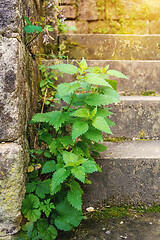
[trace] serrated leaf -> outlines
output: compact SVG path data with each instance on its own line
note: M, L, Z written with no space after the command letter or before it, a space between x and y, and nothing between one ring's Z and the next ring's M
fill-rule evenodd
M118 94L114 95L115 94L110 93L107 95L108 94L103 95L105 94L101 94L93 93L95 94L91 94L88 96L87 97L85 101L88 105L93 106L98 106L103 105L101 106L113 103L118 102L120 101L119 96ZM112 92L115 90L111 90Z
M85 108L80 108L73 112L71 115L76 117L89 118L90 114L89 109L84 107Z
M53 69L57 69L61 72L73 75L73 74L77 74L78 72L78 68L75 66L71 64L59 64L57 65L50 66L47 68Z
M127 77L122 73L116 70L108 70L106 73L111 76L115 76L116 77L128 79L128 77Z
M76 80L76 82L68 83L62 83L58 85L57 90L58 93L60 97L63 97L67 95L72 94L80 87L80 82L79 84Z
M93 120L92 124L95 128L99 129L99 130L109 134L113 134L112 133L109 127L109 126L106 121L103 117L98 116Z
M87 160L87 161L82 164L82 165L84 168L86 173L92 173L98 171L96 165L96 163L90 160Z
M44 165L42 169L42 174L49 173L50 173L56 170L56 164L54 160L49 160L51 161L47 161Z
M54 191L57 190L57 188L60 184L64 182L69 175L70 174L66 169L62 168L59 169L55 172L54 173L52 177L51 186L51 193L52 195L56 192Z
M82 219L82 212L77 210L68 203L65 201L63 201L58 204L57 203L56 209L59 215L60 216L56 217L54 222L57 228L64 231L68 231L72 229L73 227L77 227L80 223Z
M60 141L67 150L68 147L73 145L73 141L71 136L69 135L70 136L65 136L60 139Z
M50 188L51 180L49 179L45 180L44 181L39 183L37 186L36 191L36 195L41 198L45 198L45 194L49 194L50 192Z
M100 130L97 129L92 126L91 126L88 131L84 134L86 138L96 142L101 141L102 141L102 132L101 134Z
M98 85L107 86L111 88L112 88L109 83L105 81L105 80L98 76L98 74L94 73L88 73L84 76L84 80L89 83L91 84Z
M112 115L113 113L108 110L110 109L104 108L100 109L102 108L98 108L97 111L96 116L106 117Z
M41 210L40 212L37 208L40 206L40 202L38 197L33 194L28 194L23 201L22 205L22 209L21 209L23 214L25 218L27 218L28 221L35 222L39 219L41 215Z
M83 134L87 131L88 131L89 127L88 123L87 122L83 122L83 121L77 119L73 124L72 132L72 136L73 140Z
M80 166L73 168L71 171L74 177L78 179L80 181L84 183L85 181L85 171L84 167Z
M41 220L37 223L37 227L39 236L40 239L47 240L52 240L56 239L57 235L58 235L57 231L55 227L51 225L48 225L48 223L47 219L43 219Z
M84 154L86 157L90 157L89 147L86 142L82 141L78 141L77 144L77 146L81 148L84 153Z
M53 125L57 132L59 129L62 125L69 117L69 113L67 112L56 111L52 111L50 114L50 124Z
M51 155L49 150L45 150L44 152L44 156L48 158L51 158L53 156Z
M37 32L41 32L42 28L41 26L37 26L30 24L28 26L27 24L24 28L24 31L28 33L34 33L36 31Z
M27 183L26 186L26 193L30 193L34 192L34 191L36 188L36 183L34 182L30 182L32 183Z
M97 143L96 143L93 145L93 149L98 152L102 152L106 151L107 147L105 145Z
M53 139L49 146L49 148L52 154L57 155L57 141L54 139Z
M33 123L44 122L49 122L50 118L50 112L46 113L38 113L33 116L32 121Z
M79 183L75 181L72 181L70 184L70 190L68 191L67 198L68 202L75 208L78 210L81 210L82 206L81 208L82 204L82 194L83 192L81 188Z
M65 163L66 164L71 163L72 161L72 163L77 161L78 160L78 156L71 152L64 151L63 154L63 160Z

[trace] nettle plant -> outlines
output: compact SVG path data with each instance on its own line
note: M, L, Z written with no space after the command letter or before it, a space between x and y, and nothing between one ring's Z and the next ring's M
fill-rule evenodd
M112 134L110 127L115 124L107 117L112 114L106 105L120 101L119 96L116 91L117 85L117 81L108 79L110 75L122 78L128 78L118 71L108 69L108 65L104 68L96 67L88 67L84 58L77 67L71 64L60 64L47 67L62 74L67 74L74 75L76 80L68 83L62 83L57 86L57 91L54 97L55 101L61 106L59 110L43 113L38 113L33 116L32 123L36 124L38 133L38 145L37 149L31 150L31 163L28 169L29 173L29 180L26 186L26 195L22 205L22 212L24 216L28 221L23 227L23 230L27 232L27 237L22 239L34 239L51 240L56 238L58 234L56 230L68 231L79 225L83 217L82 208L82 197L83 193L82 184L92 184L87 175L97 171L101 172L101 168L97 164L95 160L99 153L107 149L102 143L103 139L102 132L108 134Z

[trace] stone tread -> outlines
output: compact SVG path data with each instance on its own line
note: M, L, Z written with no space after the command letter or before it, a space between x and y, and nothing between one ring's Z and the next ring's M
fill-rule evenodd
M115 159L119 158L128 159L145 159L143 160L152 159L159 159L160 161L160 141L157 140L157 141L152 140L148 141L144 141L138 140L140 141L124 141L116 143L114 142L107 142L103 144L107 146L107 150L101 154L101 158L104 159Z
M69 59L80 59L83 57L89 60L107 60L105 59L112 60L160 60L160 35L138 35L116 34L71 34L69 35L60 35L59 42L61 43L65 41L68 52Z

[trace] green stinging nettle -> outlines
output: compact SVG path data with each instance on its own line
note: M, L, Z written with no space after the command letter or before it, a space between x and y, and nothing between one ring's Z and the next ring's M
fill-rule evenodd
M102 144L102 132L108 134L112 134L110 127L115 124L107 117L112 114L106 105L119 102L119 96L116 91L117 87L117 81L108 79L109 75L128 79L125 75L115 70L109 70L109 65L104 68L96 67L88 67L84 58L77 66L70 64L60 64L48 67L50 70L64 74L74 75L76 80L72 82L58 84L54 100L61 104L60 110L43 113L38 113L33 116L32 123L36 124L38 133L38 148L35 150L31 150L32 161L29 167L29 180L26 186L26 195L23 201L22 210L23 215L28 221L22 228L26 232L26 236L20 239L36 239L49 240L56 239L58 234L56 229L68 231L79 225L83 217L82 210L82 193L83 195L82 185L91 183L88 179L88 174L98 171L101 172L101 168L96 164L95 159L102 152L107 148Z

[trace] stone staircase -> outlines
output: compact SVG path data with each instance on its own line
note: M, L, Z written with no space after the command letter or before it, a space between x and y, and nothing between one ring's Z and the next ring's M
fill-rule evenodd
M110 69L119 70L129 78L129 80L123 79L118 79L118 91L121 96L121 102L117 104L111 105L112 111L114 114L111 118L116 124L112 130L113 134L112 138L124 139L126 141L108 142L104 142L108 148L106 152L102 154L99 163L102 167L102 174L98 173L92 175L91 179L93 183L85 188L86 196L84 200L86 206L94 206L98 203L106 203L110 202L113 204L125 203L142 204L160 203L160 122L160 35L139 35L93 34L71 34L69 35L63 35L59 37L59 43L65 42L68 52L69 59L73 59L80 60L83 56L87 61L89 66L105 66L109 64Z

